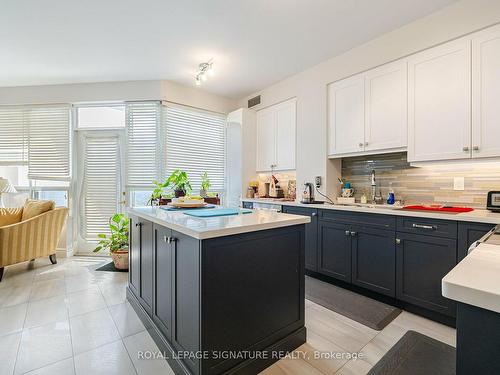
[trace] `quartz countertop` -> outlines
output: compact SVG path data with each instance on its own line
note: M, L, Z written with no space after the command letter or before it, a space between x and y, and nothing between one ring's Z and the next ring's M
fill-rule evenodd
M379 205L351 205L331 204L327 203L321 204L304 204L293 201L284 201L277 199L262 198L256 199L244 198L242 202L250 202L302 207L311 208L367 213L414 217L447 220L493 224L500 224L500 213L496 213L483 209L476 209L473 211L465 213L453 213L410 210L404 210L401 206Z
M312 220L306 216L301 216L274 212L270 211L256 210L251 213L225 216L201 218L185 215L183 211L169 211L156 207L137 207L127 210L130 214L135 215L155 223L169 228L200 240L237 234L309 223Z
M447 298L467 304L500 313L500 246L482 243L469 254L442 279L442 294Z

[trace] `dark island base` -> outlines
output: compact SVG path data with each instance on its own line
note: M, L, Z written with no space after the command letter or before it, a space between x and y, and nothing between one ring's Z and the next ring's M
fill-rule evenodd
M490 375L496 375L500 374L500 314L492 311L462 303L458 303L457 314L457 375L467 375L471 374Z
M302 327L289 335L260 351L269 353L267 359L250 359L241 363L236 367L223 374L253 375L257 374L279 360L280 358L273 354L280 353L282 358L287 353L295 350L306 342L306 328ZM177 352L164 338L162 334L155 325L138 300L132 292L127 287L127 299L134 309L165 358L175 374L192 374L182 362L175 357Z

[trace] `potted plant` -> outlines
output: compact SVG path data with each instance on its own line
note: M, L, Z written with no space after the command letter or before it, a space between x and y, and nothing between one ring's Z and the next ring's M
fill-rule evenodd
M123 214L114 214L109 220L110 235L102 234L98 234L99 241L97 246L94 250L95 253L105 250L109 251L114 263L115 268L122 270L128 270L128 256L129 234L129 219Z
M176 198L182 197L191 192L192 189L187 173L178 169L175 169L166 181L165 184L168 186L173 185L174 194Z
M206 197L211 185L210 181L208 177L208 173L205 171L201 176L201 181L200 196L205 198Z
M166 182L162 183L154 179L153 183L155 187L151 194L150 198L148 202L151 206L160 204L164 191L166 187Z

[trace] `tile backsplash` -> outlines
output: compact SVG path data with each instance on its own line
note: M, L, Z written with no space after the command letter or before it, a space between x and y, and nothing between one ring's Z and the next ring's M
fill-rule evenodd
M371 195L370 177L372 169L376 171L377 186L381 189L382 196L386 199L391 184L397 200L402 200L406 204L441 204L446 203L481 208L485 208L487 192L493 190L500 190L500 163L477 163L464 161L456 164L445 164L437 166L412 167L407 161L405 152L379 155L347 158L342 159L342 177L351 183L355 189L355 196L358 200L364 192L369 200ZM454 191L454 177L465 177L465 191Z

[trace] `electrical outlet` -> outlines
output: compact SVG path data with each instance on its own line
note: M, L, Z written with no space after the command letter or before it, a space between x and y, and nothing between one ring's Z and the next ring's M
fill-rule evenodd
M465 178L463 177L454 177L454 190L457 191L464 191L465 189Z
M315 182L316 188L320 188L322 184L321 177L322 176L316 176L315 178Z

